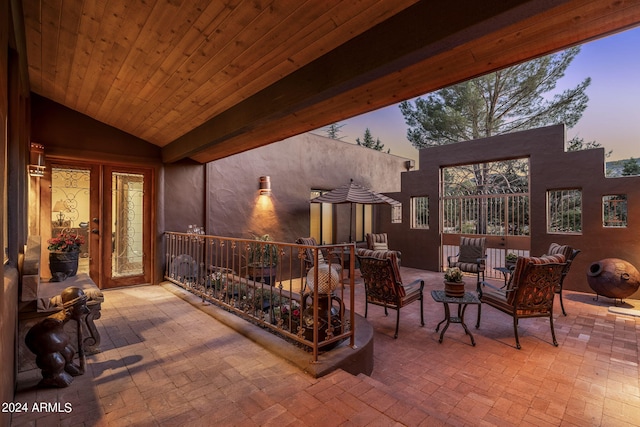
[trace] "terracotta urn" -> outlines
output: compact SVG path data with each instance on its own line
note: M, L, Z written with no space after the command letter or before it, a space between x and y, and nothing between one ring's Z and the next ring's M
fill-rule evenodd
M617 298L622 299L630 296L636 292L640 286L640 274L636 268L631 264L624 260L616 258L606 258L591 264L587 273L587 280L590 287L596 294L612 298Z

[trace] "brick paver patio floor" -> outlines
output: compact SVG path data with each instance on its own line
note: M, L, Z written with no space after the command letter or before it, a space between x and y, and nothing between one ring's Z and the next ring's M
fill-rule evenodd
M101 353L87 357L87 372L65 389L36 389L39 372L21 373L15 402L26 402L29 412L13 415L12 426L208 426L212 425L265 426L349 426L442 425L625 426L640 425L639 348L640 317L610 313L612 301L602 298L595 302L592 295L566 291L564 300L568 315L562 316L557 299L554 320L559 347L552 346L548 319L525 319L520 321L521 351L515 348L512 319L490 307L483 307L481 328L475 329L476 306L470 306L465 319L478 344L473 348L460 325L451 324L441 344L434 327L443 317L443 306L431 300L430 290L442 288L441 274L405 268L401 271L406 282L416 277L425 277L425 327L419 326L419 308L416 303L402 310L399 337L394 340L395 311L385 318L382 307L370 306L368 319L375 329L374 353L375 363L371 377L338 371L316 380L159 286L136 287L106 290L101 319L97 321L102 337ZM356 312L364 314L364 293L361 280L356 276ZM32 412L33 403L60 403L59 411Z

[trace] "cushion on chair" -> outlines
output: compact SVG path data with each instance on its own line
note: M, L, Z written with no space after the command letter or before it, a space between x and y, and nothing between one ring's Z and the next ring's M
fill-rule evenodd
M478 260L479 259L484 257L485 247L486 238L478 238L460 237L460 253L458 258L458 262L463 263L472 263L477 264Z
M373 250L377 251L384 250L382 251L387 251L388 249L388 244L385 242L374 242L373 245Z
M402 283L399 267L398 257L396 251L378 251L362 248L356 248L356 255L362 257L370 257L378 259L391 259L393 272L396 278L397 282ZM400 292L404 293L404 287Z
M472 263L464 262L452 262L450 267L456 267L465 272L472 273L477 273L480 271L484 271L484 265L480 265L476 262Z
M511 290L518 282L519 284L521 279L520 277L523 273L527 264L531 263L536 264L559 263L564 263L565 259L563 255L547 255L540 257L527 257L519 256L516 262L515 268L512 274L512 277L507 286L506 290ZM515 296L515 292L508 292L496 293L494 290L489 292L491 298L503 296L502 297L507 299L505 304L511 305ZM484 300L484 293L483 298Z
M399 292L402 298L402 306L407 305L412 302L416 300L420 299L421 295L422 286L420 281L416 281L408 285L403 285L398 287L403 289ZM401 294L404 293L404 295Z
M295 241L298 244L310 246L318 246L317 242L314 237L309 237L305 238L299 238ZM310 261L308 262L314 263L314 257L312 248L306 248L305 250L306 258ZM318 264L324 264L327 263L321 250L318 250Z
M565 260L569 258L573 249L569 246L567 245L562 245L555 243L551 243L549 248L547 252L547 255L563 255L565 258Z

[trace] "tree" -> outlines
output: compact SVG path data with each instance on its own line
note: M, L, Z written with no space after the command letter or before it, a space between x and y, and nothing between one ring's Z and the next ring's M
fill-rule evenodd
M552 97L548 96L580 50L577 46L556 54L543 57L494 72L429 94L424 98L418 97L414 104L408 101L400 103L400 109L408 126L407 139L417 148L421 148L477 139L559 123L564 123L569 129L578 122L587 106L588 98L585 92L591 81L588 77L576 86ZM491 173L486 164L479 163L468 166L475 178L476 194L486 194L491 188ZM477 218L476 233L486 234L487 207L479 203Z
M569 129L578 122L587 106L588 98L585 92L591 81L588 77L574 88L555 95L550 99L544 95L553 90L569 65L579 52L579 48L575 47L558 54L543 57L511 67L428 94L425 99L420 97L415 100L415 105L408 101L402 102L400 108L408 127L407 138L417 148L471 140L564 122Z
M339 136L342 127L344 127L344 124L340 124L336 122L328 126L326 129L327 136L330 138L339 140L343 138L343 136Z
M632 157L624 162L623 165L622 173L621 173L623 176L640 175L640 165L637 161L637 160Z
M378 137L374 142L374 140L369 129L370 128L366 128L364 134L363 141L360 140L360 138L356 138L356 143L358 145L373 149L379 151L383 151L384 146ZM391 152L387 149L387 153Z
M603 146L595 141L584 142L584 139L576 136L567 142L567 146L566 151L576 151L590 149L599 148ZM605 157L609 157L612 153L612 150L605 153Z

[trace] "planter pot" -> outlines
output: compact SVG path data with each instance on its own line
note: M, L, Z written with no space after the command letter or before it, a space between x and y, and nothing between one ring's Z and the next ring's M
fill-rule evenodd
M250 279L259 282L263 282L268 285L272 285L275 284L275 279L277 267L276 266L262 265L258 265L256 266L249 266L248 273Z
M465 292L465 282L451 282L445 281L445 295L448 297L463 297Z
M52 281L64 281L67 277L71 277L77 275L79 252L75 251L76 252L49 252L49 265L52 276Z

